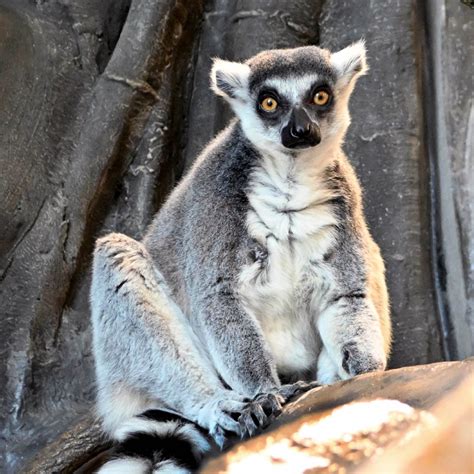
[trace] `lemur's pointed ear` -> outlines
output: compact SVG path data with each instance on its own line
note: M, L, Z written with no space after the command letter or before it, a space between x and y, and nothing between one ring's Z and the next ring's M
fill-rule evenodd
M368 70L368 67L366 59L366 50L364 41L361 40L331 55L331 63L337 72L338 80L345 84L347 84L353 79L365 74Z
M211 72L211 87L216 94L231 99L243 99L246 95L248 88L248 79L250 72L249 66L243 63L228 61L215 58Z

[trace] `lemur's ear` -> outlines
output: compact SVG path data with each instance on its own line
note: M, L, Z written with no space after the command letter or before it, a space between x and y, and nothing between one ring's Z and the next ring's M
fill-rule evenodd
M348 84L353 79L365 74L368 70L368 66L366 60L366 50L364 41L361 40L331 55L331 62L333 66L337 71L338 79L343 84Z
M216 94L229 99L244 99L245 96L248 89L248 79L250 72L249 66L243 63L228 61L215 58L211 72L211 87Z

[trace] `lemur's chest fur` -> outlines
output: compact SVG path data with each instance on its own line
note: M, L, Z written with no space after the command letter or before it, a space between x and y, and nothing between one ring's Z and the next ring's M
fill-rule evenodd
M284 374L301 373L315 368L319 350L318 337L315 326L316 317L332 287L332 277L330 269L324 262L324 257L335 243L335 227L337 220L331 201L334 195L327 185L321 171L315 170L309 172L295 160L276 160L268 156L263 158L262 164L252 174L248 189L249 209L247 217L248 236L255 242L255 248L251 251L250 262L243 269L240 275L240 290L245 306L260 322L280 372Z

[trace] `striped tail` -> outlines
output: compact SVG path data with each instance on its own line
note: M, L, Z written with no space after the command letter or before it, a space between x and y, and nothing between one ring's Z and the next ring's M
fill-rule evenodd
M183 418L176 414L161 410L153 409L132 418L119 427L114 434L114 438L117 443L109 460L99 469L98 474L189 474L197 469L204 454L210 450L210 444L206 432L195 424Z

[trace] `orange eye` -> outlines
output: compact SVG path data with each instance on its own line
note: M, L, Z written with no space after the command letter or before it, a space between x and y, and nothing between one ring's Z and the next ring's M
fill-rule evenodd
M324 90L320 90L315 93L313 100L314 104L319 105L317 106L322 106L326 105L329 101L330 97L329 93Z
M278 107L278 103L277 102L274 98L270 97L267 97L261 101L260 105L263 110L267 112L273 112Z

